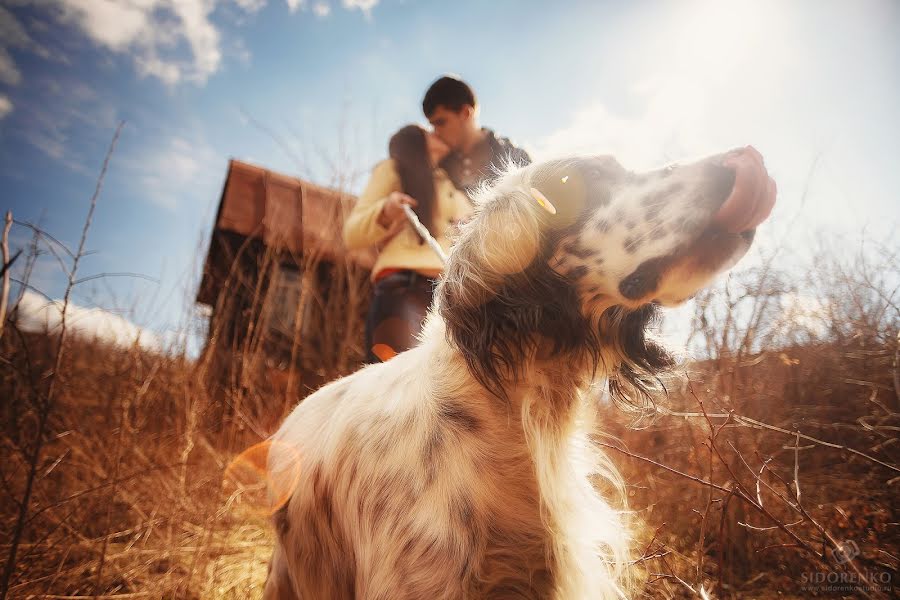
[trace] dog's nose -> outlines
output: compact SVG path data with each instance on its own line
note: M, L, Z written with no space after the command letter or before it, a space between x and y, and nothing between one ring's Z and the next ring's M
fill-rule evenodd
M728 197L731 193L734 187L736 175L734 169L726 165L720 161L710 164L706 168L707 181L709 195L717 205L721 205Z
M716 190L714 198L722 198L722 204L714 216L715 223L731 233L741 233L751 230L763 222L769 215L774 205L777 193L777 186L766 170L762 156L752 145L726 153L720 161L716 161L711 177L712 185Z

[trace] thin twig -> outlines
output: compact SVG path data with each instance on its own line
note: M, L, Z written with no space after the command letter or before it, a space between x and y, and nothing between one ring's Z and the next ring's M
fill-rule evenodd
M798 504L800 503L801 493L799 479L799 432L797 432L794 448L794 475L795 497Z
M900 467L885 462L851 447L819 439L799 432L786 429L734 413L704 413L671 411L659 406L655 409L658 414L686 418L719 418L730 419L735 425L741 425L757 429L761 429L778 432L793 437L797 436L801 439L812 442L818 445L847 451L869 461L894 471L900 473Z
M731 500L734 496L734 492L735 488L731 488L732 491L726 497L723 504L720 517L719 538L719 557L718 590L722 595L724 587L723 583L725 567L725 529L727 517L728 506Z
M73 282L73 285L77 285L94 280L115 277L125 277L141 279L159 284L157 283L161 282L157 279L143 274L131 272L106 272L88 276L78 279Z
M10 259L9 246L9 233L13 220L11 211L7 211L5 217L5 221L2 234L2 239L0 239L0 249L2 249L2 288L0 288L0 338L2 338L6 318L10 285L10 277L9 272L12 264L19 254Z
M43 238L52 243L64 251L71 259L75 259L75 253L62 242L39 227L29 222L14 220L14 224L30 229L38 238ZM88 253L83 253L83 256Z
M620 447L600 441L594 440L596 446L613 449L625 455L642 461L684 478L726 493L730 493L730 489L692 475L688 474L644 456L638 455Z

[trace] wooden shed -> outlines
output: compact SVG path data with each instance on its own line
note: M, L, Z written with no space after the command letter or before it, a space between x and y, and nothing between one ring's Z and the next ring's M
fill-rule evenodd
M196 300L210 309L206 346L202 359L211 385L220 390L251 392L265 387L269 396L274 391L287 393L286 402L295 402L297 396L355 368L362 357L363 318L369 297L368 276L375 259L375 250L347 252L341 238L342 221L356 199L351 195L236 160L230 160L220 199Z

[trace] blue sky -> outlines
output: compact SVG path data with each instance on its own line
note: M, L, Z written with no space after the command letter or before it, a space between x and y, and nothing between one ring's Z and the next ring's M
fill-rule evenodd
M127 121L99 204L81 273L137 272L159 282L117 277L79 286L75 299L80 306L105 308L163 335L182 326L193 309L193 294L228 159L233 156L328 185L343 176L358 191L370 166L385 155L389 134L407 122L422 121L419 102L428 83L444 72L458 73L473 85L482 102L481 123L509 136L539 157L578 152L612 153L627 166L638 169L752 143L761 150L780 187L779 203L762 241L788 238L801 249L816 234L852 241L864 231L887 240L900 219L900 3L890 0L836 1L530 2L422 2L391 0L57 0L3 0L0 9L0 209L11 209L17 219L35 223L74 247L103 156L117 122ZM62 294L64 279L51 256L39 262L32 283L52 298ZM16 227L12 245L25 243L28 233Z

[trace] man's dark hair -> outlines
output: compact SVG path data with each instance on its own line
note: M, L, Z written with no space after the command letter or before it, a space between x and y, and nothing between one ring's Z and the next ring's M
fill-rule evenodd
M422 105L425 116L429 118L440 105L455 112L462 109L465 105L477 106L477 100L473 91L470 86L458 78L450 76L443 76L434 82L427 91L424 97Z

